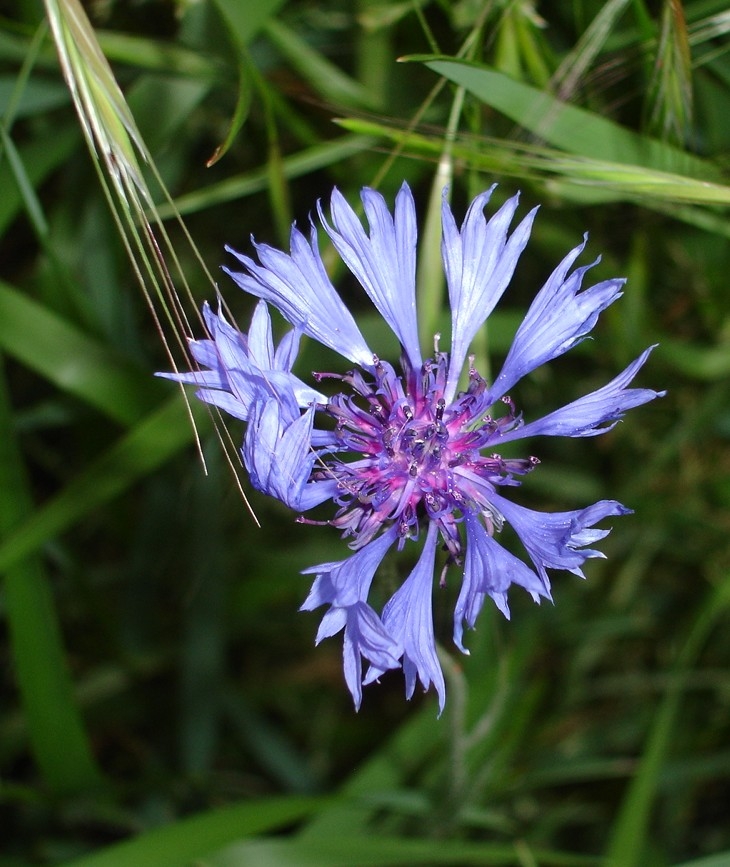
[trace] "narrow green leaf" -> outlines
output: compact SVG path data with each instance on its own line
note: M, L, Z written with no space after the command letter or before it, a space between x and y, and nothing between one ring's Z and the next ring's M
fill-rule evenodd
M153 71L183 75L201 82L215 78L219 71L213 61L200 53L167 41L159 41L151 38L111 31L97 30L96 35L105 56L110 60Z
M322 806L323 799L298 796L254 800L232 805L179 821L171 825L150 831L134 839L120 843L74 861L65 867L188 867L210 853L235 840L275 830L299 820ZM210 863L207 857L205 863Z
M242 175L234 176L220 182L175 199L174 207L180 215L193 213L223 202L235 200L266 189L270 178L269 166ZM299 177L347 159L372 147L374 141L372 137L347 135L335 140L316 145L291 156L282 159L282 171L288 179ZM167 219L175 213L172 207L163 204L157 207L160 218Z
M714 588L695 618L692 628L683 645L675 670L675 677L656 713L638 769L630 783L611 833L606 858L607 867L639 867L646 862L649 818L659 784L661 771L669 748L683 693L683 686L691 673L691 666L711 630L730 605L730 574L718 587Z
M664 0L662 13L660 37L656 55L654 72L647 96L648 108L648 128L651 133L659 135L664 140L681 146L686 143L691 129L693 109L692 62L688 30L681 3L676 0Z
M101 780L74 698L59 626L47 576L39 558L32 556L22 560L18 558L4 573L4 596L17 681L20 691L33 753L48 786L57 793L86 791L99 785ZM4 371L0 370L0 540L0 545L13 535L15 528L31 517L33 508L21 454L14 440L12 418L4 381Z
M247 117L251 103L253 90L247 76L246 59L240 57L238 65L238 82L236 104L230 120L228 129L221 144L217 146L213 154L207 161L206 165L210 167L220 160L230 148Z
M599 54L614 26L632 0L606 0L590 24L582 34L574 47L563 59L551 82L561 100L569 99L573 94L577 86Z
M13 113L15 118L21 118L43 113L71 103L67 88L58 82L30 80L26 84L22 94ZM7 108L14 93L16 77L1 76L0 81L0 115L5 115Z
M223 697L223 708L227 716L230 728L237 732L242 743L246 745L256 759L257 764L264 769L288 791L305 794L317 790L317 780L311 769L307 755L299 753L290 739L271 720L260 713L246 698L243 692L228 689Z
M127 489L137 480L158 467L190 442L194 433L188 408L183 400L177 395L139 424L91 464L86 471L74 478L63 491L31 515L6 538L0 548L0 569L8 569L39 548L44 542L65 530L81 518ZM197 402L189 406L201 431L207 426L210 417Z
M345 833L341 832L316 840L256 840L233 845L206 860L207 867L251 867L255 865L275 865L279 867L424 867L428 865L472 865L478 867L518 867L527 863L538 864L542 867L597 867L602 863L599 858L555 851L528 848L524 843L515 846L508 844L466 842L457 840L413 839L372 835L352 836L349 829ZM533 862L526 862L523 857L528 854L533 857Z
M673 339L662 337L662 343L663 349L668 365L692 377L702 380L714 380L726 378L730 375L730 347L727 343L710 347L704 347Z
M279 21L272 18L266 23L265 30L266 36L282 54L321 97L335 104L353 108L379 108L377 101L363 85L343 72L326 58L307 44L296 32Z
M46 178L70 158L71 154L79 147L80 137L78 127L61 126L55 130L52 139L46 136L34 140L18 148L18 152L23 165L27 167L27 175L32 185L36 190ZM23 197L13 178L10 167L4 162L0 167L0 188L4 192L0 199L0 233L4 233L23 207Z
M544 140L571 153L615 163L643 166L664 172L678 173L707 180L718 180L719 171L711 164L664 143L643 136L591 111L564 103L548 94L484 66L451 58L437 58L422 56L407 58L424 62L426 66L454 83L464 87L484 103L491 106Z
M247 45L255 35L283 4L285 0L214 0L217 6L236 36L236 41Z
M554 194L555 176L560 178L560 192L564 197L590 203L638 199L643 205L665 211L668 202L673 203L672 215L721 233L722 225L715 226L710 213L698 214L675 207L678 202L719 205L730 205L730 186L698 179L689 176L655 170L638 165L616 163L565 153L555 149L518 143L511 140L462 138L455 141L452 149L454 157L465 161L473 168L494 174L546 182L549 178ZM440 154L442 146L441 138L434 138L373 122L347 119L337 121L340 126L360 134L381 135L398 142L404 152L421 155Z
M59 388L85 401L111 418L125 425L130 425L138 421L158 404L163 388L147 372L137 369L128 361L8 284L0 281L0 348Z
M128 103L147 148L151 153L157 153L165 146L174 143L191 116L207 98L212 87L209 80L198 80L165 75L147 74L139 78L127 94Z
M411 770L424 762L437 748L444 736L444 730L439 726L433 705L425 705L417 714L409 719L381 749L362 766L358 768L342 786L340 798L327 809L318 814L300 832L299 839L327 838L341 834L344 827L350 833L364 832L373 816L378 810L378 805L363 799L375 791L385 791L402 787Z
M34 187L26 171L22 160L11 137L6 133L4 129L0 128L0 140L16 185L19 191L27 214L37 235L42 238L47 235L48 229L45 217Z
M716 854L707 857L685 862L674 866L676 867L730 867L730 851L725 852Z

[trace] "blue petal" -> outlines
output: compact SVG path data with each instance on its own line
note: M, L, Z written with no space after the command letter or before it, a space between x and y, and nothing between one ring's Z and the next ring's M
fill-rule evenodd
M365 367L372 367L373 356L354 320L337 293L327 275L318 250L316 232L312 229L310 241L296 228L291 229L291 255L262 244L254 244L261 264L227 246L226 250L234 255L244 265L248 272L236 272L223 268L242 289L273 304L287 320L307 334L347 358Z
M239 329L228 323L220 308L216 315L206 301L203 306L203 314L207 330L211 337L216 357L215 364L226 370L248 367L249 350L247 337Z
M472 340L500 298L513 275L518 259L528 240L536 208L527 215L507 239L507 231L518 205L519 196L512 197L487 222L483 211L493 191L494 187L473 199L459 231L447 201L445 190L442 208L442 224L443 228L442 255L447 282L452 313L452 334L449 375L445 393L447 404L452 398Z
M331 608L324 616L317 635L316 643L333 636L344 628L343 655L343 669L346 683L353 697L355 708L359 709L362 699L362 658L366 659L369 663L383 671L400 667L397 646L372 608L364 602L358 602L346 608Z
M243 401L227 391L215 388L211 389L205 388L200 388L195 393L196 397L203 402L207 403L218 408L232 417L245 421L249 419L253 402L248 399ZM171 375L166 378L173 378ZM186 380L181 379L179 380L185 382Z
M591 529L599 521L606 517L628 514L632 511L615 501L604 500L582 510L548 513L534 511L518 505L496 494L491 494L491 501L513 527L536 567L538 573L543 580L546 592L550 591L546 568L566 570L584 578L581 567L588 558L605 557L601 552L583 547L604 538L611 530Z
M260 301L255 308L247 336L248 340L248 353L250 357L256 360L257 366L264 370L274 368L274 352L271 321L266 302Z
M341 607L349 606L358 601L366 601L374 575L388 550L397 539L397 529L394 525L354 554L344 560L320 564L303 570L301 574L313 574L317 576L311 593L300 610L312 610L320 605L327 603Z
M620 374L605 386L535 421L510 431L500 437L500 443L537 435L584 437L598 435L611 430L627 410L664 395L664 391L659 392L642 388L628 389L628 385L646 361L650 353L656 347L652 346L646 350Z
M354 211L337 189L333 191L330 204L333 226L329 225L319 203L318 208L321 221L341 257L365 290L383 317L397 336L413 367L417 368L421 366L415 296L415 283L417 231L414 201L408 185L404 182L396 198L394 217L390 212L382 195L369 188L363 189L361 196L370 230L369 237Z
M316 574L315 582L300 610L311 610L325 603L331 606L322 621L317 636L317 643L337 633L344 627L343 662L345 679L354 701L355 707L359 709L362 698L362 657L380 671L399 667L400 648L379 617L366 602L374 575L383 558L397 537L396 528L392 527L355 554L343 561L321 564L304 570L304 574Z
M347 609L347 624L345 630L343 648L343 666L346 683L353 697L355 708L359 709L362 699L362 658L366 659L371 665L381 670L391 669L400 667L398 656L398 647L380 619L370 606L363 603L359 603Z
M385 606L382 616L383 624L399 645L403 656L403 669L406 681L406 695L409 700L414 692L417 675L426 690L433 683L439 698L439 708L442 713L445 703L445 686L443 674L437 658L434 634L432 606L432 589L434 581L434 568L438 529L437 524L431 523L422 553L413 571ZM370 683L382 674L383 670L374 665L368 672L364 682Z
M620 296L625 279L613 279L601 282L581 292L583 275L596 263L578 268L568 276L568 271L585 247L585 241L572 250L555 270L535 298L518 330L501 371L489 392L492 403L506 393L513 384L537 367L563 354L583 339L593 328L601 311Z
M528 566L505 549L489 535L478 516L466 511L464 518L466 533L466 549L461 590L454 610L454 642L462 652L468 654L463 645L463 622L473 629L486 596L490 596L503 614L509 619L509 608L507 602L507 591L511 584L517 584L528 590L537 602L541 596L551 598L544 584Z
M257 402L252 410L242 452L245 465L255 488L280 500L295 510L311 507L329 498L332 493L332 486L325 483L307 483L315 456L310 447L314 408L309 409L292 420L290 412L275 397Z
M212 369L182 373L162 373L157 375L180 382L196 384L202 387L196 394L203 401L217 406L234 417L247 420L256 403L274 396L282 403L292 406L292 420L297 413L293 410L298 406L302 408L327 400L320 392L308 386L290 372L296 358L299 336L295 331L285 335L278 349L274 352L269 314L265 302L260 302L254 311L249 334L244 334L228 323L222 313L214 314L208 304L204 304L203 313L211 339L190 342L190 351L197 363Z

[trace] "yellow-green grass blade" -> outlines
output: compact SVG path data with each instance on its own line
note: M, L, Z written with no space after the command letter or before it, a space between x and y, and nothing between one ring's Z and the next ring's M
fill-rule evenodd
M153 311L155 298L183 353L186 319L165 263L162 250L171 248L163 231L161 247L151 226L144 218L144 208L152 205L153 199L143 175L139 158L151 166L149 153L139 133L132 114L96 39L94 32L78 0L46 0L46 8L61 64L104 191L129 255L136 275ZM165 339L160 320L156 318L161 335ZM187 286L183 275L182 285Z
M186 369L194 364L188 353L187 338L194 333L189 318L202 318L190 288L190 274L182 267L179 255L155 209L153 197L142 169L144 164L165 201L172 202L167 189L138 130L132 114L97 41L95 34L78 0L46 0L46 8L62 68L93 158L94 166L136 279L142 291L173 370ZM226 430L212 413L216 431L244 502L248 503L237 476L240 457ZM215 283L188 231L177 214L179 228L205 280L214 288ZM195 425L195 415L185 395L188 423L195 433L201 460L202 455ZM170 445L173 450L179 431L169 432Z
M701 205L730 205L730 186L688 175L652 169L638 164L621 163L566 153L559 150L496 139L471 139L461 136L453 145L454 157L465 161L473 168L496 175L509 176L541 182L560 180L562 192L569 198L578 197L587 202L638 200L645 206L663 208L668 203L678 202ZM344 128L363 135L383 136L400 143L405 153L433 159L440 153L442 145L440 137L431 137L379 123L354 119L342 119L337 122Z
M408 59L422 62L431 70L466 89L481 101L504 114L516 123L553 145L574 154L610 163L627 164L649 168L662 172L677 173L704 180L718 181L719 171L710 163L663 142L643 136L589 110L567 104L538 89L517 81L488 67L451 58L436 58L428 56L416 56Z
M1 570L10 639L18 687L21 695L32 751L47 785L54 793L87 791L101 784L101 775L95 763L83 723L74 700L71 681L65 658L62 639L49 582L40 557L33 552ZM34 513L22 456L15 442L12 413L4 381L4 370L0 369L0 540L0 546L13 537L18 526L31 519Z
M535 83L541 86L548 85L549 73L544 56L543 46L537 37L538 27L544 26L544 22L538 15L532 4L510 3L503 7L499 16L494 49L494 65L501 71L517 79L529 78Z

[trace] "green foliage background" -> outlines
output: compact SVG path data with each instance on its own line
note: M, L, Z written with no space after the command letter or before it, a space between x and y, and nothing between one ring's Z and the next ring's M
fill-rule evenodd
M335 531L295 524L292 515L245 488L259 528L236 487L207 414L195 412L208 471L204 475L184 403L174 387L151 376L170 364L128 260L62 77L41 2L3 4L0 25L0 355L0 691L0 867L56 863L84 867L451 865L580 865L718 867L730 864L730 557L730 306L729 293L730 14L723 0L533 3L528 0L359 0L221 0L93 3L88 12L155 162L207 266L217 275L225 242L246 251L250 237L286 246L289 232L336 183L353 203L364 184L376 184L390 199L406 178L420 203L424 343L445 318L432 219L443 181L449 181L457 213L480 190L499 180L496 201L522 189L522 212L542 202L532 240L478 350L497 363L529 302L555 263L589 231L588 255L604 257L592 276L629 276L625 296L603 316L592 341L518 385L512 397L531 419L609 380L648 344L661 343L639 380L669 395L636 411L605 438L533 444L542 462L520 493L535 508L568 509L608 496L634 508L603 544L608 559L589 563L587 582L560 573L554 580L555 606L538 607L514 593L511 623L485 609L465 659L449 650L451 587L436 596L436 623L445 651L450 701L440 721L432 694L404 702L401 676L369 688L357 716L343 683L338 639L313 648L318 617L296 612L309 587L299 569L345 555ZM167 225L197 306L215 294L184 236L172 220ZM345 276L330 264L369 339L385 357L395 349ZM253 305L221 275L220 288L240 323ZM307 345L299 369L330 369L339 362ZM386 585L408 566L394 561Z

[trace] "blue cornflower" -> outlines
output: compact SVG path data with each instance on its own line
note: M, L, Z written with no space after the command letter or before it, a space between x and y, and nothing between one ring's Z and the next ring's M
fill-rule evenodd
M318 205L319 220L337 251L397 337L402 349L399 372L371 349L329 279L320 256L314 222L309 238L293 227L290 254L254 242L258 261L228 248L245 270L224 269L241 289L260 298L246 335L230 325L222 314L203 307L209 339L190 341L191 353L200 370L167 377L199 386L197 397L248 423L241 454L254 486L301 513L331 498L337 509L328 523L340 530L355 553L345 559L304 569L315 577L304 611L327 605L316 642L344 630L344 674L357 708L362 700L362 687L389 669L403 668L409 699L418 679L426 689L433 683L443 710L446 687L435 649L432 600L438 543L446 552L441 584L451 570L460 573L461 585L454 613L453 640L464 654L463 626L472 628L487 596L509 618L507 594L512 583L522 586L537 601L551 598L548 569L566 570L582 577L585 560L604 555L590 547L610 531L594 527L601 519L630 512L617 501L603 500L581 510L541 513L517 505L501 493L540 463L536 457L502 458L501 445L529 435L593 436L610 430L627 410L664 393L628 387L652 349L647 349L617 377L602 388L535 421L524 423L507 391L537 366L560 356L587 336L601 311L620 296L624 279L609 279L583 290L582 279L592 265L573 268L587 241L567 254L539 291L518 331L500 373L490 386L468 356L470 344L507 287L530 234L535 208L509 233L519 196L509 199L488 221L483 214L494 188L478 195L459 228L444 197L442 254L452 315L451 350L423 359L418 339L415 280L417 231L414 202L407 184L402 184L392 215L380 193L365 188L361 194L369 232L337 189L332 193L329 219ZM314 338L356 365L350 372L313 374L318 386L324 379L339 381L342 391L329 397L292 374L301 334ZM426 537L416 565L379 614L368 602L372 581L387 551L422 536ZM498 540L505 522L513 528L525 548L531 565L504 549ZM275 306L294 327L274 348L267 303ZM468 383L461 392L457 386L468 358Z

